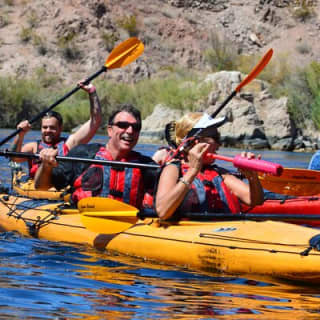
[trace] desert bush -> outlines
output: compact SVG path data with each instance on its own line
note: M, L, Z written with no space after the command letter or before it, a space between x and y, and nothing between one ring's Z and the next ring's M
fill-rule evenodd
M62 56L63 57L68 61L71 61L82 58L82 53L78 46L77 45L75 40L76 34L72 32L69 33L69 34L65 36L58 39L58 46Z
M2 13L0 16L0 28L2 28L6 26L10 23L9 17L7 13Z
M307 54L311 52L312 50L310 46L306 43L301 43L296 46L296 50L301 54Z
M206 49L204 55L206 62L210 65L211 71L215 72L225 70L236 70L238 66L238 61L239 57L238 50L225 38L221 39L216 33L211 33L209 41L209 46L207 50Z
M99 95L107 110L103 110L105 114L109 114L114 106L121 103L129 102L134 104L141 110L143 117L149 115L157 103L162 103L172 108L186 110L194 110L199 107L199 103L205 99L206 99L210 90L208 85L199 86L200 78L196 75L189 72L180 71L176 73L170 74L164 78L157 78L145 80L130 85L122 83L105 82L99 82L98 89Z
M40 55L46 55L48 51L48 49L44 40L42 37L36 34L33 34L32 37L32 42L34 46L35 46L37 50Z
M31 40L33 32L32 33L32 28L26 27L22 27L22 28L19 35L20 36L20 40L23 42L29 42Z
M116 34L108 32L102 32L101 34L101 38L103 41L105 47L108 51L112 51L113 47L114 48L116 41L120 40L119 39L119 38Z
M295 1L291 10L294 18L301 22L305 22L306 21L314 16L315 16L315 11L313 7L313 1L305 0L301 0L299 1Z
M27 21L30 27L30 28L34 28L38 26L40 22L40 20L36 11L35 10L31 10L28 15L27 17Z
M1 77L0 80L0 121L1 127L6 127L13 128L17 122L23 119L29 119L43 109L46 104L46 96L38 82L33 80L26 80L10 77L5 78Z
M138 27L137 20L135 15L131 15L129 16L124 16L120 18L119 18L117 22L118 26L127 31L130 36L137 36L139 33Z

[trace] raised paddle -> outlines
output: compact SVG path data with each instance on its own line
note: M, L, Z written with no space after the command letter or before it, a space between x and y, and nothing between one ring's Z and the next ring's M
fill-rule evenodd
M283 171L281 175L276 177L264 174L263 173L259 174L259 178L262 185L264 189L277 193L282 194L296 196L310 196L320 194L320 171L314 170L305 169L287 168L283 168Z
M279 174L283 167L279 164L258 159L248 159L244 157L237 156L233 159L228 157L218 155L214 155L215 158L227 161L232 161L236 167L240 168L265 172L269 174ZM56 161L79 162L94 164L98 164L106 166L124 167L146 169L158 169L161 167L156 164L149 164L129 162L106 160L92 159L75 157L63 156L56 156ZM39 154L28 153L11 151L5 150L0 150L0 156L14 157L31 158L38 159L40 158Z
M156 213L140 213L137 208L122 202L113 199L97 197L89 197L80 200L78 203L78 209L82 216L81 218L84 225L90 230L101 233L109 234L122 232L133 226L139 219L150 218L157 218ZM259 214L249 213L241 213L237 214L227 213L203 213L184 213L182 217L195 221L207 221L224 220L228 221L233 220L267 220L288 221L311 220L320 220L320 214L297 214L293 213L289 214L263 213Z
M85 81L84 79L84 84L88 84L90 82L102 73L110 69L120 68L125 66L137 59L144 51L144 46L142 42L138 39L136 37L132 37L121 43L116 47L112 51L105 62L101 69L89 77ZM66 94L61 98L47 108L31 119L29 122L31 124L43 117L45 114L61 103L80 89L79 84L76 87ZM17 134L23 129L19 128L2 140L0 142L0 147L4 144Z
M252 70L240 83L235 89L222 103L211 115L212 118L215 118L219 113L225 106L243 87L249 83L258 76L269 62L273 54L273 49L269 49L268 51L259 62Z
M243 87L249 83L258 76L269 62L273 54L273 49L269 49L268 51L259 62L252 70L240 83L235 89L222 103L210 116L206 114L201 118L199 120L189 132L185 138L185 141L178 147L178 152L180 152L187 146L193 143L194 140L192 138L200 135L202 131L206 129L202 125L202 123L207 121L207 120L215 118L220 112L227 104Z

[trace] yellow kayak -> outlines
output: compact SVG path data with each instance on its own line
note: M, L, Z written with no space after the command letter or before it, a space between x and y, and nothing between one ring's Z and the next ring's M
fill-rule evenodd
M49 190L44 191L40 190L36 190L34 184L34 180L29 178L28 180L27 175L27 174L21 171L14 171L12 181L12 187L13 189L18 195L35 199L39 199L60 200L64 200L64 192L62 191L58 191L54 188L50 188Z
M88 244L97 248L132 256L159 263L208 272L219 272L229 274L255 274L266 275L284 279L315 283L320 283L320 252L309 244L310 239L320 234L319 230L282 222L268 221L259 222L253 221L222 221L212 222L182 221L163 225L156 219L147 219L133 223L126 219L122 221L115 217L91 217L85 216L77 209L70 209L63 202L49 203L42 200L35 200L5 195L0 195L0 226L3 231L17 231L26 236L42 238L48 240ZM123 223L125 230L116 234L111 232Z

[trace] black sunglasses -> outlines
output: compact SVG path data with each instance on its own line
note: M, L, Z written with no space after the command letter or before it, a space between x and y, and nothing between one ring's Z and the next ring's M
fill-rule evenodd
M121 121L117 122L110 125L114 125L120 128L121 129L126 129L130 127L131 126L134 131L140 131L141 129L141 123L132 123L125 121Z

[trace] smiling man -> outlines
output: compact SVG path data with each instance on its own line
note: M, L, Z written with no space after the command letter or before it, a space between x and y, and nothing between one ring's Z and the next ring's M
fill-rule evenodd
M59 190L69 185L72 186L72 194L71 198L74 203L85 197L98 196L111 198L128 203L141 209L144 193L153 188L154 180L154 170L132 168L95 165L89 165L82 163L61 162L58 164L56 160L57 150L53 149L45 149L40 152L40 156L42 163L37 172L35 179L35 185L37 189L46 190L53 186ZM124 104L111 114L108 122L107 131L109 139L105 146L98 144L81 145L71 150L68 156L108 160L143 163L154 163L152 159L132 150L137 144L141 128L141 118L140 111L129 104Z
M30 142L24 145L23 144L24 136L31 128L30 124L26 119L18 124L17 129L21 128L22 129L19 134L15 139L11 147L12 151L32 153L37 153L44 149L51 148L56 148L59 155L65 155L74 147L80 144L88 143L96 133L101 123L101 108L99 99L95 87L91 84L85 85L81 82L78 83L80 87L89 94L90 106L90 119L81 126L77 131L66 138L61 137L63 126L63 120L60 114L54 111L50 111L41 119L41 140ZM33 178L39 166L39 160L33 160L31 161L27 158L11 158L12 161L19 162L23 162L28 161L29 165L29 177Z

